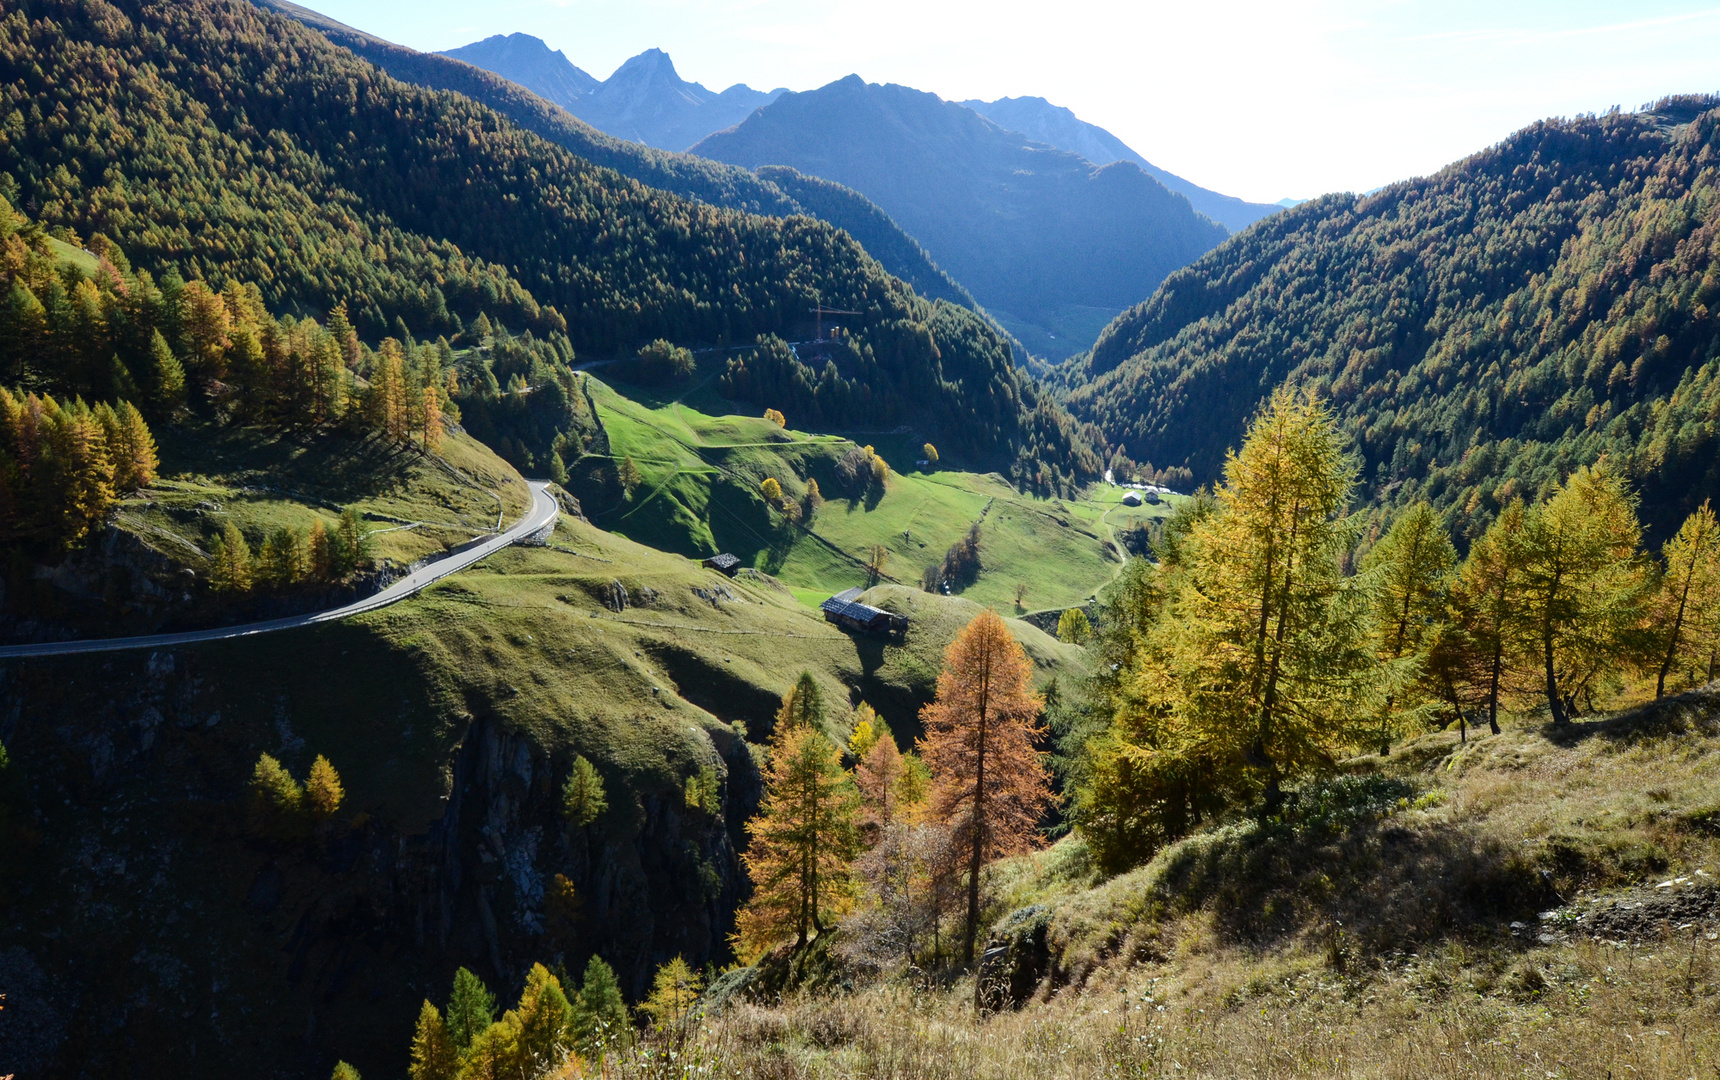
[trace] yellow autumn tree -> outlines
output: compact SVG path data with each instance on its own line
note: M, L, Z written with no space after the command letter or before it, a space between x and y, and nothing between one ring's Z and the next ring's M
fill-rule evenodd
M1649 583L1646 564L1637 551L1641 536L1635 497L1608 461L1577 469L1546 502L1530 510L1523 529L1518 633L1514 637L1520 663L1539 668L1546 701L1555 726L1568 725L1577 694L1592 690L1596 681L1623 666L1628 638L1640 621Z
M1110 727L1088 743L1075 815L1100 864L1108 870L1124 869L1228 806L1263 793L1268 813L1277 811L1286 779L1330 768L1370 736L1386 693L1415 673L1413 662L1382 663L1374 648L1372 591L1367 577L1346 576L1342 562L1357 536L1345 513L1354 476L1343 440L1329 411L1315 400L1280 390L1253 420L1241 449L1228 456L1223 484L1209 505L1196 507L1176 525L1158 572L1143 585L1147 620L1119 661Z
M846 912L856 892L849 867L858 849L857 814L859 799L852 779L841 767L840 752L816 724L780 721L765 776L765 795L757 815L747 824L749 846L743 860L754 888L752 897L736 918L736 938L740 954L755 957L781 941L792 938L801 947Z
M1706 666L1707 676L1712 679L1716 648L1720 630L1720 526L1708 501L1704 503L1684 521L1679 531L1663 545L1664 576L1650 607L1650 626L1659 631L1658 668L1656 675L1656 698L1664 696L1669 675L1680 662Z
M447 1026L440 1012L428 999L422 1005L410 1051L409 1080L455 1080L459 1069L459 1054L450 1037Z
M1426 646L1431 643L1444 616L1448 589L1458 556L1442 521L1429 504L1418 500L1401 515L1384 538L1370 550L1363 563L1363 571L1373 575L1375 649L1383 663L1392 664L1409 659L1419 666ZM1404 686L1388 691L1379 712L1379 754L1387 755L1393 736L1406 730L1411 721L1422 714L1422 702Z
M344 798L344 789L337 772L326 756L318 754L312 765L305 788L305 798L311 812L317 819L326 820L332 818L338 810Z

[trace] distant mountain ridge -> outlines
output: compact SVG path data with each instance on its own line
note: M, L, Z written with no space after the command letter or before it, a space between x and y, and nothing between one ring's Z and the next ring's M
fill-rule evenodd
M495 35L475 43L437 54L456 58L504 76L552 102L572 111L572 104L593 93L602 86L602 81L571 63L561 50L551 50L540 38L522 33Z
M1083 157L1099 166L1116 161L1131 161L1173 191L1185 195L1195 209L1235 232L1282 209L1281 205L1253 203L1204 188L1152 164L1107 130L1079 119L1069 108L1054 105L1042 97L1008 97L989 102L973 99L960 102L1003 127Z
M775 99L783 90L760 91L739 83L720 92L681 79L667 53L653 47L629 59L606 80L599 80L571 63L562 51L550 49L541 39L522 33L495 36L438 54L460 60L515 81L608 134L665 150L683 151L710 133L735 125L758 107Z
M905 86L870 84L853 75L811 92L783 94L732 129L715 133L692 148L694 154L751 168L779 164L856 189L878 204L1032 350L1059 359L1086 347L1105 320L1150 294L1166 275L1196 259L1226 237L1224 227L1196 213L1188 200L1127 160L1101 166L998 125L972 109Z

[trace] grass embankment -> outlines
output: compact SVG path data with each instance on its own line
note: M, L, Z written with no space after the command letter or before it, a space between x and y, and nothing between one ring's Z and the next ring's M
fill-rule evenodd
M1337 780L1307 788L1281 821L1231 820L1163 850L1147 867L1099 882L1076 839L992 870L993 919L1034 903L1046 932L1045 973L1022 1008L974 1020L971 976L943 989L896 978L837 1000L805 994L775 1005L740 1005L706 1023L691 1052L740 1075L814 1077L1330 1076L1335 1077L1679 1077L1710 1075L1720 1056L1720 834L1720 693L1711 688L1561 732L1524 728L1460 744L1454 732L1423 737L1385 758L1355 759Z
M1121 489L1103 485L1082 499L1042 499L1021 494L995 474L916 470L921 445L910 436L894 434L813 435L782 429L761 418L736 415L703 384L678 401L646 389L607 383L587 375L615 464L631 456L644 478L630 498L588 499L587 511L596 523L646 544L695 557L727 551L785 581L805 601L817 602L835 592L869 581L866 566L875 544L887 547L883 580L917 586L926 567L937 564L976 522L981 525L981 571L960 595L1008 614L1067 607L1089 599L1113 579L1124 558L1113 531L1168 515L1172 504L1123 507ZM848 499L836 477L836 461L855 443L872 445L893 467L885 491ZM794 525L766 504L758 488L765 477L777 478L789 498L804 500L807 479L816 479L826 502L809 521ZM1027 585L1023 603L1016 605L1016 584Z
M202 568L197 554L228 521L236 522L255 546L266 532L283 526L303 531L319 516L331 530L342 508L353 507L366 517L376 559L405 564L441 551L517 520L530 506L530 494L519 474L481 444L460 433L445 437L439 463L413 449L332 432L302 438L267 429L194 424L164 427L156 432L161 454L160 476L152 486L119 505L118 524L174 560Z

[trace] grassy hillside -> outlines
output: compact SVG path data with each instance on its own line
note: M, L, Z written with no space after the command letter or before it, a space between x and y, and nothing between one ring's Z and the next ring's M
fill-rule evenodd
M918 470L922 444L910 436L887 433L812 435L739 414L704 384L677 397L620 383L608 384L601 370L584 376L608 440L605 476L628 457L639 467L644 483L628 498L615 483L576 485L594 522L643 543L695 557L730 551L747 564L777 576L812 602L869 580L867 567L874 545L883 544L889 553L882 579L912 585L978 522L981 530L981 568L975 580L960 587L962 597L1009 613L1071 606L1091 597L1114 577L1123 560L1115 533L1168 515L1171 504L1124 508L1120 489L1100 486L1081 499L1045 499L1021 494L996 475ZM883 493L844 498L835 463L856 444L873 445L894 470ZM809 521L791 522L767 504L758 489L766 477L778 479L788 497L804 502L807 479L816 480L826 500ZM1014 602L1017 583L1028 584L1022 606Z
M902 647L842 635L768 577L746 573L734 580L564 516L547 547L508 550L400 605L336 625L176 651L8 664L0 688L0 732L12 760L0 792L21 832L0 823L0 914L8 928L0 973L8 989L52 985L0 1017L0 1046L30 1048L31 1059L8 1061L25 1076L127 1071L134 1075L325 1076L338 1055L370 1075L399 1074L418 1003L465 963L498 988L512 988L533 960L579 968L596 951L617 967L629 996L640 994L654 965L678 953L697 963L722 959L729 916L744 887L734 851L760 793L749 742L765 739L780 698L802 670L812 670L832 704L831 733L846 738L847 703L864 694L907 734L949 640L974 609L961 601L915 594L916 624ZM249 826L246 780L265 751L302 778L316 754L332 760L348 792L338 819L302 839L267 837ZM597 763L612 809L590 828L566 828L555 807L576 752ZM1079 654L1024 624L1014 624L1045 677L1079 671ZM704 767L720 776L722 808L714 817L683 804L683 782ZM571 881L582 903L577 923L561 924L546 893L558 873Z
M1542 122L1429 177L1402 182L1366 196L1331 195L1266 219L1167 280L1155 295L1117 320L1066 373L1069 406L1139 461L1190 467L1198 482L1212 481L1260 401L1281 383L1305 387L1331 401L1360 451L1365 499L1394 506L1424 497L1446 512L1459 533L1474 536L1512 495L1541 496L1575 467L1605 455L1625 468L1644 495L1645 519L1661 537L1703 500L1720 494L1715 418L1720 379L1720 208L1712 161L1720 136L1715 98L1677 98L1642 112Z
M1557 734L1531 727L1461 742L1454 731L1427 736L1388 758L1351 761L1346 776L1308 789L1282 818L1230 820L1166 849L1148 866L1105 882L1095 880L1077 840L993 868L993 943L1007 948L999 980L1024 994L1021 1006L975 1021L971 979L945 990L886 980L839 1001L808 992L777 1003L735 1006L705 1025L692 1052L744 1075L945 1077L1264 1076L1679 1078L1702 1073L1720 1053L1714 1010L1720 1003L1720 843L1711 826L1720 790L1720 696L1711 688Z
M194 628L332 606L373 590L379 577L517 521L529 507L530 495L519 473L481 444L460 432L448 435L437 458L381 440L335 431L285 436L273 428L218 425L188 417L156 428L162 466L154 482L117 503L106 527L50 569L13 560L0 623L6 635L25 641L70 632L82 636L109 636ZM263 587L239 596L210 591L211 557L217 538L229 523L238 527L254 558L275 531L285 528L303 537L318 520L332 534L347 508L359 513L373 563L350 580Z

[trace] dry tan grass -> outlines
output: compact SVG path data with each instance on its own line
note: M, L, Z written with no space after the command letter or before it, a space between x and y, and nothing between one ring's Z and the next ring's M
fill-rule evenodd
M1622 950L1588 943L1543 949L1518 957L1445 951L1434 957L1405 958L1364 978L1345 977L1307 956L1192 952L1169 964L1137 966L1117 982L976 1021L963 986L925 994L900 986L876 987L851 996L791 999L775 1006L743 1005L709 1021L669 1060L661 1053L609 1064L610 1077L712 1076L809 1080L919 1080L1150 1077L1536 1078L1710 1077L1720 1056L1714 945L1703 939L1692 953L1685 940Z
M1028 902L1051 908L1052 973L1023 1009L975 1018L971 982L918 990L900 977L845 995L801 995L771 1004L741 1004L705 1021L679 1045L648 1044L643 1054L607 1065L608 1075L910 1080L1133 1077L1556 1078L1682 1078L1720 1076L1720 925L1644 921L1633 945L1592 940L1540 943L1534 906L1576 900L1675 874L1720 873L1720 699L1697 693L1566 734L1525 728L1459 745L1454 734L1429 735L1385 760L1358 760L1352 768L1414 779L1419 795L1337 834L1311 836L1236 821L1185 842L1134 872L1096 883L1072 843L997 867L990 881L998 914ZM1506 922L1526 914L1530 929L1513 933Z

